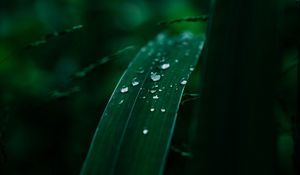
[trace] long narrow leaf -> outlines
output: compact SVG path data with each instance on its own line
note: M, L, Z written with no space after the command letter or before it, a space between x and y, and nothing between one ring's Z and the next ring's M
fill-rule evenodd
M171 37L164 33L157 36L155 40L150 42L140 50L136 57L125 72L118 84L104 112L97 128L87 157L81 172L82 175L90 174L113 175L153 175L162 174L165 160L169 147L176 119L177 113L184 88L191 73L198 60L204 41L204 37L196 37L186 32L181 35L176 37Z

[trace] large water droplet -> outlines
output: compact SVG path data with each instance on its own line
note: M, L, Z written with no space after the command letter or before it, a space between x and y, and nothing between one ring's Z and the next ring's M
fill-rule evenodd
M126 86L122 87L120 91L121 93L125 93L128 92L128 87L124 87Z
M153 96L153 99L159 99L158 95L154 95L156 96Z
M181 86L182 85L183 85L187 84L187 80L183 79L180 81Z
M161 77L159 74L151 72L150 78L151 76L152 81L159 81Z
M156 110L154 108L150 108L151 113L152 112Z
M147 129L143 129L142 133L145 135L147 135L149 132L149 130Z
M132 86L136 86L139 85L139 80L138 82L137 78L134 78L132 81Z
M166 109L165 108L161 108L161 112L166 112Z
M164 70L169 68L170 66L170 64L169 63L165 63L161 65L160 64L160 69L163 69Z

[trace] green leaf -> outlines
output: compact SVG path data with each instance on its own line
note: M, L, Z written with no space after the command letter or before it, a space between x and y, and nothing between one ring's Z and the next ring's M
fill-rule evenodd
M171 37L164 33L158 35L154 41L150 41L146 46L141 49L120 80L104 112L97 128L88 154L83 166L81 173L83 175L89 174L118 175L151 175L162 174L165 161L169 148L179 106L183 91L189 77L198 60L200 54L203 47L204 41L204 37L196 37L190 33L186 32L176 37Z

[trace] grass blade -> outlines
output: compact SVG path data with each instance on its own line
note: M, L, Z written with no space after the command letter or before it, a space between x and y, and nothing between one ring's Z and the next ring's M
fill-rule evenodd
M204 43L204 38L200 37L195 37L190 33L186 32L176 37L171 37L164 33L157 36L154 41L149 42L147 46L143 47L125 72L118 84L105 110L97 128L87 157L84 163L81 173L83 175L90 174L121 175L149 175L162 174L165 160L169 147L183 90L192 71L197 62Z

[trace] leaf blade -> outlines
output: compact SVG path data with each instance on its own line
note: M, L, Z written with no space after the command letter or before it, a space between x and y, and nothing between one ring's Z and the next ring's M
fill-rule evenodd
M184 33L180 36L171 38L165 34L160 34L155 40L148 43L148 45L141 49L122 77L115 90L105 110L97 128L86 160L82 169L81 174L105 174L109 175L118 174L161 174L174 128L178 109L184 88L192 69L196 64L203 46L204 38L195 37L188 33Z

